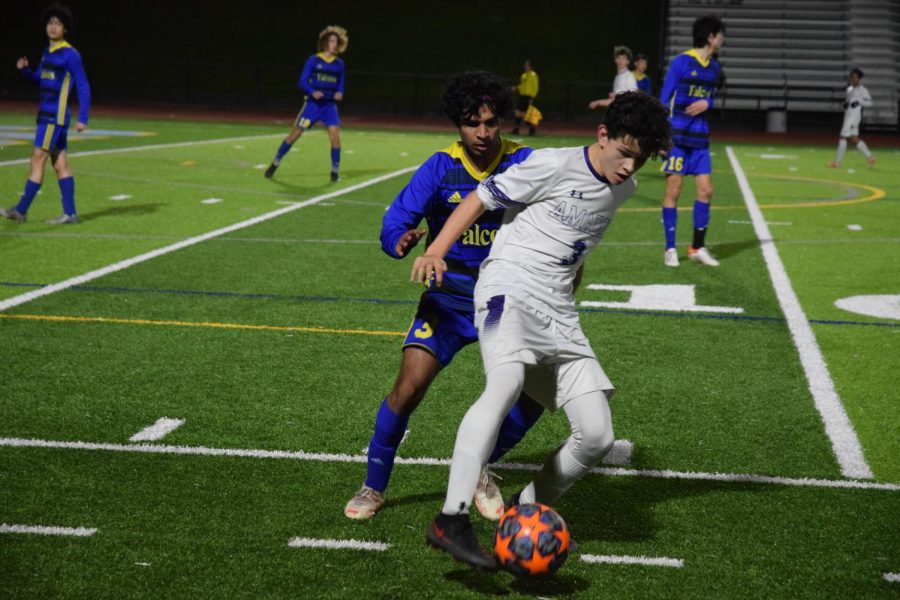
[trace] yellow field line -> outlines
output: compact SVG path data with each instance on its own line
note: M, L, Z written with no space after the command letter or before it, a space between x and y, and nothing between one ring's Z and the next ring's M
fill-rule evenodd
M852 205L877 201L886 196L886 191L876 187L863 184L821 179L764 174L755 174L755 176L775 179L819 183L837 185L867 190L871 193L865 197L843 200L833 200L801 202L784 204L776 204L760 205L761 209L803 208ZM660 207L641 207L629 208L620 208L617 212L658 212ZM744 209L744 205L724 206L713 204L709 207L713 210L725 210ZM692 211L694 207L691 205L678 208L680 212Z
M128 319L101 317L87 317L56 315L37 315L0 313L0 318L42 321L64 322L100 323L115 324L190 327L238 330L271 331L281 331L311 333L345 334L358 335L387 336L403 336L406 332L388 331L378 331L358 329L340 329L321 327L258 325L234 323L200 322L192 322L169 320Z

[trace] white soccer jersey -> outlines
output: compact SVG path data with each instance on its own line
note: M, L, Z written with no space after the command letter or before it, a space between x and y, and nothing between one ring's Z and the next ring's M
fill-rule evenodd
M482 182L476 191L487 211L502 207L507 209L488 258L482 263L475 296L483 298L499 294L511 294L562 322L576 326L578 321L573 292L574 275L586 257L601 240L617 209L637 188L633 177L618 185L612 185L594 170L589 160L587 147L536 150L528 159Z
M845 101L846 107L841 133L841 137L852 137L858 135L858 130L861 119L863 107L869 107L873 105L873 101L871 96L866 87L862 85L854 86L847 86Z
M636 79L631 71L626 70L620 73L618 73L613 82L613 93L618 94L629 91L634 91L638 90Z

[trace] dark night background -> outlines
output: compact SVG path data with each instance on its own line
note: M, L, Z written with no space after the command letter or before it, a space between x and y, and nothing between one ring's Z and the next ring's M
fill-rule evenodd
M619 43L650 56L649 72L657 91L659 86L660 36L665 1L530 2L499 0L486 4L399 0L309 2L305 1L210 2L196 1L68 2L76 21L68 40L81 52L96 103L187 104L222 107L297 108L302 96L295 85L304 61L314 51L318 32L329 24L339 24L349 30L350 42L346 54L347 82L345 109L348 113L436 114L444 80L453 73L472 68L490 69L512 82L517 82L523 60L529 58L541 79L541 90L536 103L548 118L572 120L591 117L585 106L589 99L606 96L615 73L611 48ZM14 66L18 57L25 54L35 66L47 41L40 15L48 2L24 1L6 4L0 38L0 98L36 99L36 90L23 82Z

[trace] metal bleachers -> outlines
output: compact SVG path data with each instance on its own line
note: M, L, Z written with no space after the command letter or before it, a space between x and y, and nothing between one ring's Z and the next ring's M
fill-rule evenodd
M719 94L718 108L744 110L772 110L818 112L841 112L849 70L857 66L865 71L864 83L873 96L875 106L865 111L863 124L872 128L897 127L900 92L900 2L889 0L732 0L727 3L711 0L670 0L666 27L665 64L674 56L692 46L691 25L698 16L716 13L726 24L726 42L718 57L727 77L726 84Z

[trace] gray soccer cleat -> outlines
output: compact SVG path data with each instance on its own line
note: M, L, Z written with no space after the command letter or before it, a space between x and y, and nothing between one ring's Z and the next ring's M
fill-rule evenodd
M20 224L25 223L27 219L27 215L20 213L15 207L11 207L7 209L0 208L0 216L1 216L7 219L15 221Z
M482 469L474 495L473 500L480 514L485 518L492 521L498 521L504 512L504 505L501 493L495 481L496 475L486 467Z
M344 509L344 513L346 517L356 520L366 520L372 518L375 514L385 503L385 499L384 494L364 485L361 489L350 499Z
M55 218L48 220L47 224L57 225L70 224L75 224L79 222L77 215L73 214L65 214L65 213Z

